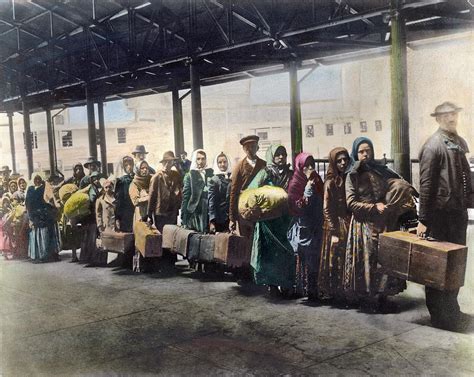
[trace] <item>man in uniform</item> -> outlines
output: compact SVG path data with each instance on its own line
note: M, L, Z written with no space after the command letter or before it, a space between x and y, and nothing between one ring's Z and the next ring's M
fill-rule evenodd
M466 155L469 151L466 141L457 134L458 113L463 110L450 102L446 102L436 107L431 116L436 118L439 128L425 143L420 152L420 195L419 224L417 230L418 236L423 238L428 236L443 241L466 245L466 236L468 221L467 209L471 203L472 188L469 165ZM430 313L433 326L444 329L454 331L462 330L467 324L467 316L461 312L457 299L459 289L448 291L442 291L426 286L426 304Z
M231 177L230 201L229 210L229 228L232 232L237 229L240 235L251 239L254 224L239 217L238 208L238 201L241 192L246 189L258 172L266 167L266 162L258 157L256 153L259 149L259 137L255 135L249 135L241 139L240 142L246 155L246 157L239 162L235 168Z

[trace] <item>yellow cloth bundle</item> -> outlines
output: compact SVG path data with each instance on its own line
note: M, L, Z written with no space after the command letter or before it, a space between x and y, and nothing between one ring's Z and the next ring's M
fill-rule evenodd
M78 188L75 184L71 183L70 184L66 184L62 186L59 190L59 197L62 204L64 205L71 196L72 194L78 190Z
M279 187L266 185L258 188L244 190L239 197L238 209L241 216L245 219L251 221L257 221L268 220L282 216L287 211L287 200L288 196L285 190Z
M80 192L74 192L66 202L64 206L64 214L70 219L76 219L84 217L90 214L91 212L90 206L89 197L86 193Z

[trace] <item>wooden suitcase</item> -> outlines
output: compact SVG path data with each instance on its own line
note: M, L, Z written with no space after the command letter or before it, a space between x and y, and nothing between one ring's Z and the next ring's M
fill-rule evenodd
M215 236L215 242L214 261L225 264L230 267L242 267L250 265L250 242L246 238L230 233L217 233Z
M467 247L447 242L431 241L419 239L415 234L399 231L380 234L379 240L378 261L387 274L441 290L453 290L463 286L465 275L467 256Z
M101 235L102 242L102 246L104 250L109 252L124 253L134 250L134 235L133 233L105 231Z
M204 262L214 262L215 244L215 235L209 234L202 234L196 233L191 235L190 239L189 244L187 259L191 261Z
M180 229L181 229L179 226L175 225L168 225L170 224L163 226L162 241L162 247L165 249L172 249L176 238L176 232Z
M150 226L147 222L137 221L133 227L135 239L135 248L139 251L142 256L146 258L153 257L162 257L162 235L154 226Z
M193 230L183 229L185 228L180 228L176 231L172 249L171 250L173 253L180 254L187 258L188 254L189 246L190 242L190 239L192 235L197 234L197 232Z
M188 260L188 261L192 261L195 262L199 261L199 253L200 249L201 237L202 235L198 233L195 233L190 235L188 243L188 248L186 256Z

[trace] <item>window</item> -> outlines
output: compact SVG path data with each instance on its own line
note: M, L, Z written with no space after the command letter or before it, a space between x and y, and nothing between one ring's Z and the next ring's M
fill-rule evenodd
M326 134L327 136L331 136L334 135L333 124L326 124Z
M376 120L375 123L375 127L376 131L382 131L382 124L381 120Z
M314 126L312 125L307 125L305 126L306 136L308 138L313 138L314 136Z
M38 149L37 136L37 132L35 131L30 133L31 135L31 145L32 149ZM26 140L25 133L23 133L24 149L26 149Z
M351 124L352 123L348 122L344 124L344 134L351 134L352 130L351 129Z
M62 146L65 147L72 147L73 145L72 135L72 131L61 131L61 136Z
M268 140L268 132L257 132L257 135L261 141L265 141Z
M362 121L361 123L360 121L360 132L365 133L367 132L367 123L366 121Z
M123 144L126 143L126 129L124 128L117 128L117 141L119 144Z
M55 124L58 125L64 125L64 115L60 114L58 115L56 115L54 119L55 119Z

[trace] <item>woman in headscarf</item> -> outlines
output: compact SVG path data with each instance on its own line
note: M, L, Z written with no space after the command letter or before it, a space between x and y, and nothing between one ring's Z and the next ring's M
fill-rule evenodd
M10 200L11 201L13 200L13 196L14 194L18 189L18 187L17 180L13 179L9 179L11 180L8 183L8 192L3 195L4 196L8 197Z
M386 197L388 193L399 192L398 188L403 186L410 187L408 184L404 185L398 174L375 160L373 145L369 138L359 137L354 141L351 155L353 165L346 179L346 197L348 209L353 213L350 225L345 259L344 278L343 285L346 296L359 301L363 309L371 311L388 310L386 298L389 295L394 295L404 290L406 286L405 281L384 275L377 264L378 234L387 229L387 221L398 209L401 204L397 195L397 200L387 202Z
M149 195L149 191L151 176L149 170L149 166L146 160L142 160L137 163L135 167L136 174L135 175L132 182L129 187L129 194L131 201L135 208L134 212L133 223L140 220L147 218L147 214Z
M67 179L64 183L65 184L74 184L78 187L80 187L80 183L83 177L84 179L85 175L84 170L82 163L78 162L73 167L73 176Z
M11 254L13 247L11 235L10 228L8 224L8 219L11 214L12 208L10 200L7 196L2 196L1 200L0 217L0 251L6 259Z
M116 209L116 218L120 232L133 232L133 223L134 205L130 197L129 189L134 177L133 168L133 158L130 156L124 156L122 159L122 164L124 175L118 178L115 185Z
M288 192L289 212L293 217L288 232L288 238L293 249L296 255L296 294L300 296L308 296L309 300L317 299L318 264L319 264L322 235L322 231L323 215L322 211L323 203L323 183L321 178L315 169L315 162L313 156L307 153L300 153L295 160L295 171L289 185Z
M195 230L201 233L207 233L209 224L208 203L208 183L213 175L213 170L207 167L207 158L204 150L199 149L194 151L192 155L190 171L185 175L183 185L183 199L181 209L181 223L184 227Z
M28 252L28 256L36 263L57 260L60 247L58 228L56 220L57 213L54 207L44 200L45 182L45 176L41 173L32 173L31 182L27 190L25 203L30 223L30 227Z
M318 294L320 299L335 299L342 302L344 298L342 285L344 268L345 254L348 230L351 217L347 207L346 200L345 181L350 160L349 153L345 148L337 147L330 151L329 156L329 165L326 173L324 185L324 193L323 212L324 216L323 233L323 239L319 269L318 282Z
M18 190L14 193L12 197L14 201L18 204L24 204L26 197L26 193L27 183L24 177L19 177L17 181Z
M254 230L251 261L255 283L259 285L267 285L271 294L277 295L281 293L288 296L292 293L294 285L295 273L295 260L292 248L287 238L287 232L290 221L288 214L284 214L282 217L270 220L260 221L256 222ZM287 161L287 152L285 147L281 145L271 145L266 153L266 167L259 172L250 184L248 188L255 188L267 185L280 187L287 191L289 183L293 173Z
M224 232L228 230L229 220L229 205L231 165L228 156L222 152L215 157L213 167L214 176L208 181L209 199L209 229L210 233L220 232Z

